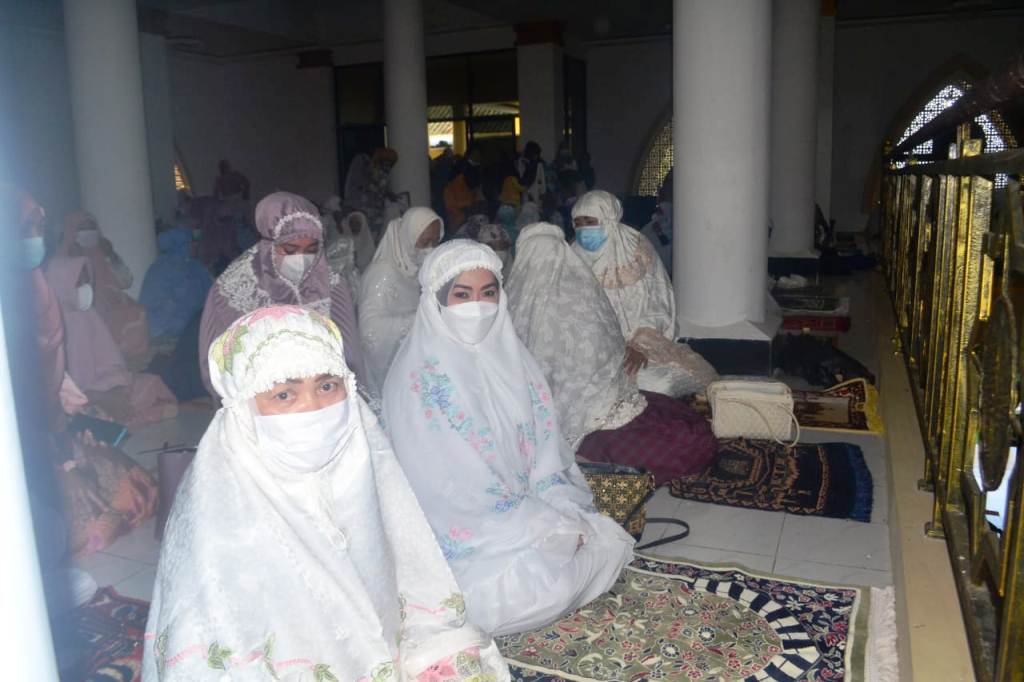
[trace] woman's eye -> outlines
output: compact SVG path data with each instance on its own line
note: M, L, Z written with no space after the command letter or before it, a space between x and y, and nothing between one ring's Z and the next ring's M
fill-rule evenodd
M483 295L486 297L493 298L497 296L497 290L492 289L492 290L485 291Z
M328 382L324 382L321 386L321 390L324 392L330 392L335 390L337 386L336 382L330 381Z
M459 299L466 299L469 297L468 293L464 292L455 292L454 296Z
M286 391L275 394L274 399L281 401L286 401L289 397L289 392Z

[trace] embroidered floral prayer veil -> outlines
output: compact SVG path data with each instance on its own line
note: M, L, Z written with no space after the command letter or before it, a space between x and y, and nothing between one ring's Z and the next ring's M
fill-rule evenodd
M501 261L488 246L460 238L441 245L426 260L418 275L422 290L413 326L398 352L384 384L383 411L398 457L465 595L471 621L491 633L513 632L544 624L606 589L631 554L632 540L608 519L593 512L591 495L560 432L549 388L542 372L514 330L502 290L493 324L479 343L466 344L446 325L436 293L463 273L480 268L488 270L501 282ZM590 543L579 551L581 537Z
M453 679L507 680L507 671L491 640L465 622L464 600L377 422L356 392L354 378L345 364L341 335L336 326L321 314L293 306L261 308L239 319L212 344L209 354L213 384L224 399L178 491L163 543L145 646L143 680L200 680L221 669L230 679L407 680L438 666L458 673ZM344 379L353 423L332 461L316 472L296 473L263 454L254 424L253 396L284 380L334 373Z

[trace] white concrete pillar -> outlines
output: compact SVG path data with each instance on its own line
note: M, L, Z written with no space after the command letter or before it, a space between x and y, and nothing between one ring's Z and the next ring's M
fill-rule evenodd
M517 45L517 70L520 113L520 131L518 142L520 149L529 141L535 141L541 146L543 159L553 161L564 130L564 84L563 51L560 45L550 43Z
M679 336L694 338L764 339L766 335L758 325L765 321L766 251L768 238L769 100L771 52L771 4L746 0L674 0L673 35L674 197L673 281L676 295Z
M384 76L385 82L387 137L388 145L398 153L399 158L391 177L391 190L395 192L409 191L412 205L429 206L430 196L426 80L422 0L385 0L383 7L385 42Z
M816 201L821 207L826 219L831 217L832 144L835 47L835 3L824 3L819 21L818 56L817 120Z
M63 5L76 157L83 208L96 216L104 233L135 275L133 291L137 293L146 271L156 255L153 204L148 156L136 8L134 0L65 0Z
M815 170L817 125L817 71L820 0L774 0L773 7L770 174L771 217L773 228L768 251L774 256L813 256L814 234Z
M146 124L148 157L150 166L151 188L155 214L168 223L173 222L176 208L176 194L173 171L174 161L174 140L167 43L164 36L153 34L139 33L143 83L143 94Z

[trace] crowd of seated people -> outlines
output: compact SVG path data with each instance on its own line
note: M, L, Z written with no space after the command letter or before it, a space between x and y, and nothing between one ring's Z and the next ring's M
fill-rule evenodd
M675 304L667 273L647 237L622 223L619 201L604 191L586 191L594 172L564 148L549 166L533 143L501 172L485 174L473 152L451 164L440 207L411 206L384 221L387 171L398 159L387 149L369 156L346 184L346 195L316 204L291 192L274 192L257 202L247 219L248 180L223 166L214 198L183 201L174 224L156 235L160 255L145 275L138 303L128 295L132 276L89 214L69 216L59 248L47 255L42 239L44 212L25 194L5 188L5 210L17 219L37 327L26 341L36 358L32 386L47 419L29 425L59 484L45 505L63 510L70 555L97 550L153 513L156 492L153 478L93 431L70 427L76 414L133 425L172 416L177 401L202 397L219 407L180 486L165 531L145 646L144 679L200 679L214 651L224 667L279 677L307 669L326 679L509 679L492 637L547 625L608 590L633 556L633 537L598 511L577 460L630 464L650 468L660 482L707 468L716 453L708 423L678 400L704 388L717 375L702 357L674 340ZM249 222L259 238L242 250ZM638 437L657 447L629 448Z

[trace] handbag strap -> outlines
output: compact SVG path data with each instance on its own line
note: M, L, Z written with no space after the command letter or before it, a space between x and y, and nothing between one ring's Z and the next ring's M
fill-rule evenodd
M690 527L684 520L665 517L651 517L646 519L646 523L660 523L676 525L682 527L683 530L672 535L640 545L634 547L635 552L667 544L687 537L690 532ZM656 486L648 492L623 521L621 525L625 527L650 500L658 490L663 487L667 487L670 483L664 483Z
M633 547L635 551L641 551L673 542L683 539L689 536L690 530L688 523L680 519L665 517L652 517L647 519L647 523L660 523L680 526L683 530L677 533Z
M770 422L760 408L755 402L742 400L734 398L718 397L716 400L738 404L751 408L761 419L765 424L769 433L774 441L787 448L795 447L799 442L801 434L801 427L792 409L787 409L786 412L795 428L795 437L791 443L787 443L775 435Z

